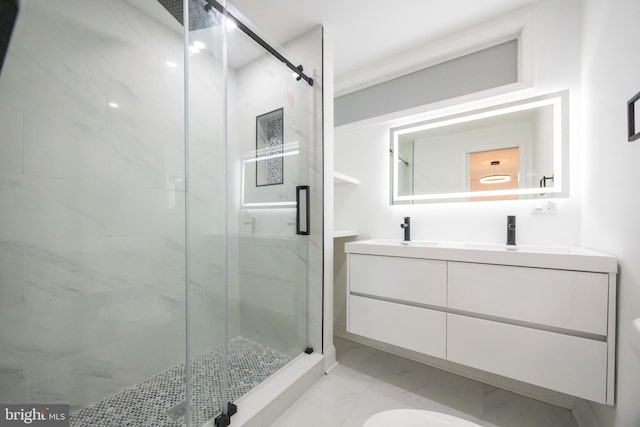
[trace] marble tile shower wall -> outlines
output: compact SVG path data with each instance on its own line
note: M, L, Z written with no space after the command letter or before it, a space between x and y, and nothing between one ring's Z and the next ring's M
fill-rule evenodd
M22 1L20 15L0 80L0 402L65 402L75 410L184 361L184 222L183 67L167 67L166 61L182 64L182 28L161 12L149 14L148 9L161 8L156 2L77 0ZM203 279L220 271L215 262L220 245L214 237L216 225L204 219L215 200L202 198L193 202L203 210L192 218L199 231L193 241L194 325L206 325L221 304ZM213 95L196 100L208 115L215 114L219 102L216 75L198 76L197 66L191 83ZM204 152L205 138L217 130L203 121L193 121L194 150ZM214 163L216 152L208 152L193 169L201 189L217 178L206 172L205 162ZM214 332L204 327L195 331L195 352L215 343Z
M239 311L239 325L242 336L276 349L292 357L301 353L307 344L306 292L304 280L307 266L307 247L297 239L286 237L259 237L243 236L239 238L240 251L242 255L239 265L240 286Z

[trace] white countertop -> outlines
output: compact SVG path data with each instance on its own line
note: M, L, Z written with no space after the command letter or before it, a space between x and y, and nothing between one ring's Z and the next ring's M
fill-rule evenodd
M617 273L617 259L609 255L578 247L566 246L520 245L515 250L507 248L505 244L489 243L455 242L437 241L414 241L404 244L401 240L383 239L376 239L345 243L345 252L350 253L443 260L544 268L562 269L584 271L610 273Z

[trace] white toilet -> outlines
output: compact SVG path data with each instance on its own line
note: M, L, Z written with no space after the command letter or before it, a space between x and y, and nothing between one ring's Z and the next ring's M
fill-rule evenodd
M410 409L398 409L381 412L372 416L364 423L363 427L482 427L478 424L474 423L449 415L431 411Z

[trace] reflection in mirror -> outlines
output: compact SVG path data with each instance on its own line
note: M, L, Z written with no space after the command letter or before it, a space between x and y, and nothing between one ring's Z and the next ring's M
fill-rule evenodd
M484 191L490 186L492 190L505 190L518 188L518 181L516 178L519 174L519 147L513 147L511 148L485 151L469 153L468 171L469 179L469 188L471 192ZM513 200L519 197L516 195L504 195L502 196L474 197L470 201L487 200Z
M540 197L546 194L564 196L567 190L561 186L561 177L567 175L567 168L563 166L563 152L566 148L567 130L567 92L515 102L391 129L390 165L391 179L391 204L446 200L469 201L510 200Z

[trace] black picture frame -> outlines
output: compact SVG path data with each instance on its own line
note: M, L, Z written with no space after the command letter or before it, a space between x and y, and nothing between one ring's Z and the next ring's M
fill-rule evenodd
M636 109L636 103L640 104L640 92L639 92L631 98L627 103L628 127L628 142L633 142L640 139L640 129L636 129L636 122L640 122L640 106Z
M256 161L256 187L261 187L275 185L282 185L284 182L284 155L271 159ZM263 125L269 120L280 120L279 127L279 133L278 138L280 142L278 147L271 147L275 153L283 153L284 149L284 108L282 107L260 115L256 117L256 158L260 157L259 153L265 150L266 146L266 140L261 139L262 129ZM261 181L262 174L260 170L261 166L273 169L273 175Z

